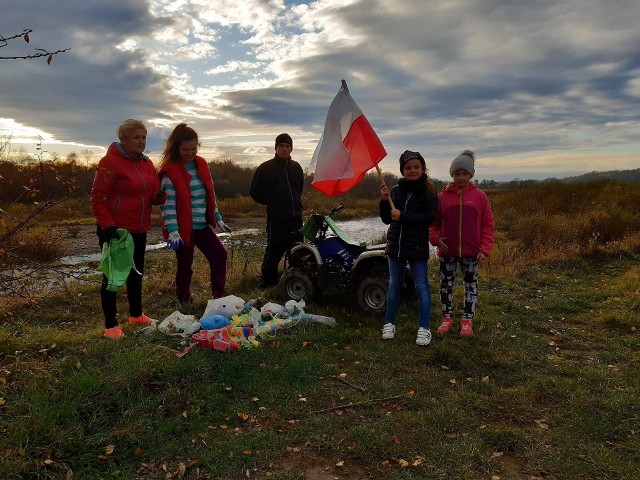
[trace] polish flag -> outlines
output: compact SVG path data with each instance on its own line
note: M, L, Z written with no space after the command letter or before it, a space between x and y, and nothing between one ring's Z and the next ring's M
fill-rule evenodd
M329 109L323 133L314 153L308 170L315 173L312 186L326 195L334 197L345 193L357 184L362 181L367 171L376 165L388 154L368 121L349 93L346 82L342 79L342 85L337 95L334 99Z

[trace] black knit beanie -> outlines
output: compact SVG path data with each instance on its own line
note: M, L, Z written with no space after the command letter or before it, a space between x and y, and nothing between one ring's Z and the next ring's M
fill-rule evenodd
M420 153L407 150L401 154L399 161L400 167L400 173L403 174L403 169L406 162L413 159L418 159L421 163L424 169L426 170L426 163L424 159Z
M293 142L291 137L290 135L286 133L282 133L276 137L275 144L276 149L277 147L280 143L282 143L289 144L289 145L293 146Z

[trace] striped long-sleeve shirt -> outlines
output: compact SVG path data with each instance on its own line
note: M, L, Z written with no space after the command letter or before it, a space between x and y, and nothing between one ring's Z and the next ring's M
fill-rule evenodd
M201 180L197 174L197 167L195 162L188 162L184 164L187 171L191 176L190 187L193 227L193 229L202 229L207 228L206 215L206 190ZM161 183L162 187L167 193L167 197L165 202L161 207L161 211L165 228L170 232L178 231L177 213L176 206L176 192L173 184L167 175L163 175ZM216 203L215 210L215 221L223 220Z

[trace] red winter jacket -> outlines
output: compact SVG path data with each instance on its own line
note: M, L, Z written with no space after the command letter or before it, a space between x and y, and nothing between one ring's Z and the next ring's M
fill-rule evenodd
M429 228L431 245L437 246L438 241L442 236L449 249L446 255L437 249L437 256L456 257L476 257L479 251L488 257L493 246L494 230L494 220L489 202L485 193L472 183L460 190L456 189L455 184L451 183L438 195L438 210L434 221Z
M107 153L99 162L95 176L91 193L91 203L93 212L99 226L105 228L114 225L132 232L148 232L151 227L151 209L160 188L160 183L153 163L146 156L138 157L131 157L119 144L114 142L108 149Z
M178 225L178 230L181 238L187 246L191 246L192 242L191 238L193 229L191 195L190 186L191 176L187 171L183 162L170 162L160 169L159 175L160 179L165 174L168 176L175 189L176 195L176 210ZM206 202L207 206L206 220L209 225L216 225L216 202L214 188L208 164L204 158L196 156L197 174L205 188L207 196ZM165 240L168 238L168 232L163 225L162 229Z

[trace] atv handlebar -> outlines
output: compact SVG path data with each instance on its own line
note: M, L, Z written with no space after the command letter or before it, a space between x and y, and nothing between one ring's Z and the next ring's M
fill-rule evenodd
M328 216L330 217L338 213L344 209L344 205L339 205L337 206L332 208L329 213Z

